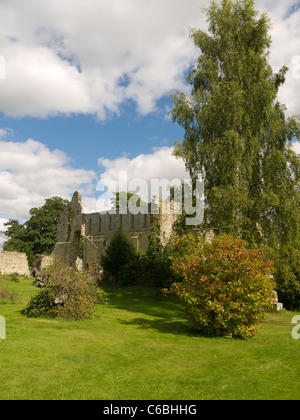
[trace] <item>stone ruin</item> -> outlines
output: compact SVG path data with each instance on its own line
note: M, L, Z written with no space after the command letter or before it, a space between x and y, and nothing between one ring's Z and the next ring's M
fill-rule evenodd
M137 251L146 251L148 246L148 238L155 220L159 219L159 236L162 243L166 243L172 232L172 226L177 217L174 213L174 204L170 202L170 214L155 215L147 214L120 214L117 209L115 215L108 212L100 213L84 214L82 206L80 193L75 192L71 201L65 208L57 226L56 241L52 255L36 255L32 264L41 272L56 260L67 264L80 270L99 264L100 256L104 254L107 247L113 235L117 229L122 228L129 233ZM0 252L0 274L6 274L17 273L21 275L30 276L27 257L25 253L15 252ZM78 258L80 254L83 258Z
M280 302L278 302L278 296L276 291L273 291L272 298L272 306L274 311L279 311L283 309L283 304Z
M159 219L159 236L162 243L166 243L172 232L172 227L174 222L178 216L174 212L174 203L170 202L170 214L153 215L151 214L120 214L119 210L116 210L116 214L110 214L110 212L86 214L83 211L81 200L81 196L79 192L75 192L71 201L65 208L57 227L56 243L50 256L37 255L33 264L40 270L51 264L53 260L59 261L65 263L78 269L85 269L99 263L101 254L103 255L113 235L119 228L123 228L128 233L132 240L137 251L146 251L148 246L148 238L155 220ZM81 255L82 259L78 257Z

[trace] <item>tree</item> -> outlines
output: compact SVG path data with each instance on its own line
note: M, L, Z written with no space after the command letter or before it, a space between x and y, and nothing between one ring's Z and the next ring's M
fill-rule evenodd
M103 268L105 274L111 276L111 279L115 282L120 281L120 280L125 272L127 276L128 272L127 268L130 267L132 272L131 274L135 276L134 269L138 262L138 257L137 257L134 245L129 235L124 230L120 229L115 232L107 249L106 250L105 254L101 256L100 263Z
M259 14L254 8L254 0L235 1L224 0L218 5L214 0L206 10L209 34L197 29L191 30L191 37L201 52L196 65L187 78L192 88L190 96L180 92L173 96L173 108L171 112L173 119L185 129L184 140L175 144L175 155L183 158L192 178L200 176L204 179L205 195L205 217L204 228L211 229L217 234L224 232L246 239L250 246L266 246L276 261L277 269L276 276L280 294L279 268L288 248L298 259L300 247L300 197L299 193L300 159L292 150L290 143L300 137L300 125L298 119L285 117L285 107L276 100L279 88L284 82L288 70L285 66L275 75L268 61L271 43L269 34L270 22L266 13ZM295 262L284 259L285 268L291 273L289 287L293 287L300 305L300 271Z
M52 197L54 198L47 199L42 207L38 208L32 208L30 211L31 218L23 224L20 224L18 220L11 219L4 225L7 229L4 232L8 239L4 244L3 250L8 251L12 251L25 252L29 258L30 262L36 254L45 254L50 252L54 246L55 242L57 224L68 201L58 197Z
M128 192L120 191L122 192L115 192L113 193L115 197L111 198L111 203L113 207L114 208L118 209L123 208L127 208L131 204L137 207L139 207L143 204L145 204L145 202L136 194Z
M3 250L6 251L25 252L26 246L26 231L25 226L21 224L18 220L14 219L9 219L4 225L5 229L3 233L8 237L7 241L3 244Z
M45 204L39 208L32 208L30 211L31 218L25 223L27 232L27 237L31 244L31 248L34 254L38 254L49 253L53 249L55 242L57 225L64 209L68 202L69 201L58 197L53 197L45 200Z

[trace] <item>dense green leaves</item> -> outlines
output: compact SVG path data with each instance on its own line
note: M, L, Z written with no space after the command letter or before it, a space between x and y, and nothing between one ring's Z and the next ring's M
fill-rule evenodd
M5 230L3 233L9 238L4 244L3 248L5 251L26 252L28 248L26 242L26 230L25 225L20 224L19 220L11 219L8 222L4 223Z
M269 34L270 22L267 14L255 12L253 0L236 1L224 0L220 4L213 1L206 10L209 27L209 34L197 29L191 30L191 37L201 52L196 66L189 75L188 80L191 85L191 95L180 92L173 96L173 108L171 112L173 119L185 129L184 140L175 144L175 154L184 159L187 168L193 178L200 176L204 178L205 194L205 229L211 229L217 234L223 232L239 236L247 240L251 246L264 246L276 254L277 272L275 276L279 280L279 262L290 249L285 263L294 274L294 281L300 283L299 270L295 271L296 263L291 261L292 255L296 255L300 248L300 200L299 189L300 158L291 150L290 143L300 137L300 124L296 118L286 118L284 105L279 104L276 98L279 88L284 82L288 69L284 65L276 75L268 63L271 41ZM282 282L278 282L278 290L280 295ZM284 302L289 306L293 303L288 299ZM296 300L300 302L300 293Z
M18 220L11 219L4 225L6 229L4 233L8 238L3 247L4 251L12 251L25 252L31 261L36 254L45 254L51 252L55 242L57 224L68 201L58 197L54 197L46 200L45 203L41 208L32 208L30 211L31 218L22 225Z
M134 194L129 192L125 192L121 191L122 192L115 192L113 193L114 197L112 198L111 199L112 208L120 209L122 208L126 208L131 205L136 205L134 206L140 207L141 203L145 204L137 194Z
M136 269L138 265L138 257L136 253L135 247L128 233L121 229L119 229L114 234L111 239L110 243L105 252L105 254L101 256L100 263L103 268L106 279L110 277L113 282L120 282L126 285L130 284L136 278Z

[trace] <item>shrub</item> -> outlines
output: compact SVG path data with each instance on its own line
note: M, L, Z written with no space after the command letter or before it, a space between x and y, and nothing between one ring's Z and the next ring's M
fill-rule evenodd
M19 273L13 273L9 275L11 281L16 282L20 282L20 280L18 274Z
M64 318L77 319L82 319L89 318L94 311L95 303L99 301L99 290L94 279L84 272L78 272L69 266L62 264L56 264L47 268L44 273L45 283L41 291L34 297L30 301L23 311L26 316L31 317L43 315L53 316L54 317L59 316Z
M172 257L172 270L183 277L183 281L172 284L169 292L177 294L184 303L188 320L191 327L213 335L221 335L227 337L237 337L246 338L255 334L258 322L265 314L267 309L271 308L272 294L275 285L272 280L273 262L266 259L263 249L250 250L246 249L245 242L239 238L224 235L217 237L210 243L204 242L200 235L189 234L176 241L176 251Z
M28 317L37 317L43 315L49 315L49 317L52 313L54 317L58 315L58 309L55 304L55 296L51 291L51 287L45 286L36 296L32 297L30 301L27 305L23 310L23 313Z
M115 232L107 249L105 255L102 256L100 260L101 265L104 271L104 275L107 279L109 277L117 282L120 282L120 279L127 277L127 282L131 282L129 276L128 269L133 271L134 265L138 263L138 257L137 257L134 245L129 235L121 229Z
M159 235L160 231L159 226L159 222L155 222L153 226L148 240L148 248L146 254L144 258L144 265L147 272L151 278L155 285L161 288L166 288L170 287L172 283L179 280L178 278L171 269L171 261L170 257L172 254L174 248L172 239L170 239L168 243L164 245L161 242Z

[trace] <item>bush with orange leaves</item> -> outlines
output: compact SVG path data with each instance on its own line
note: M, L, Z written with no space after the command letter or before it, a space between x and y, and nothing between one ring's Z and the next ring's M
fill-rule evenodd
M176 294L184 303L188 320L191 327L200 330L210 335L218 335L228 337L234 337L249 338L257 332L257 324L271 307L272 295L275 285L272 277L273 269L273 262L267 259L263 249L247 249L244 241L239 238L226 235L217 236L211 243L204 242L201 235L189 234L176 240L176 250L172 257L172 270L183 280L173 284L167 292Z

